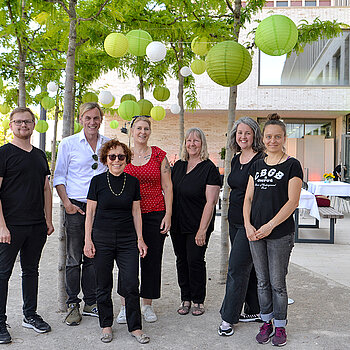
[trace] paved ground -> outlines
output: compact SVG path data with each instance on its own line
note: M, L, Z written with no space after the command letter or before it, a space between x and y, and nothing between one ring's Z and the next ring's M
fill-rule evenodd
M170 239L166 240L163 268L163 279L162 298L154 303L159 318L158 322L151 324L144 323L144 329L151 338L151 343L141 346L128 334L126 325L113 324L114 340L109 344L103 344L99 339L100 331L97 318L85 317L79 327L69 327L62 323L64 315L57 312L57 234L50 237L45 247L41 263L40 274L39 313L52 325L52 332L47 334L38 334L31 330L22 328L21 324L22 316L21 310L20 271L17 262L10 284L8 307L8 321L11 327L10 331L13 338L13 344L1 346L13 349L113 349L207 349L269 349L271 345L260 345L254 342L259 325L255 323L237 325L235 335L225 338L217 336L217 328L220 322L219 309L223 298L224 286L218 283L219 250L220 238L219 232L220 218L218 218L215 231L210 240L207 256L208 277L206 307L206 312L203 316L195 317L191 315L181 316L176 313L179 302L179 292L176 280L175 262ZM349 213L344 220L339 221L336 227L336 245L304 244L297 244L294 249L288 277L289 294L296 302L289 307L288 342L286 349L318 349L337 350L350 349L350 329L348 316L350 307L350 235L348 229L350 222ZM301 231L307 234L326 234L328 225L327 221L321 221L321 231ZM119 311L119 298L114 294L115 314ZM55 226L58 231L57 220Z

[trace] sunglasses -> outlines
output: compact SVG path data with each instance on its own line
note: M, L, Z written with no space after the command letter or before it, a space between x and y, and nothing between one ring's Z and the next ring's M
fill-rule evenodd
M92 157L95 162L95 164L94 162L91 167L94 171L95 170L98 168L98 158L97 154L93 154Z
M114 154L110 154L108 155L107 155L110 160L112 161L116 160L117 157L118 159L118 160L122 161L126 159L126 155L122 154L117 154L119 155Z

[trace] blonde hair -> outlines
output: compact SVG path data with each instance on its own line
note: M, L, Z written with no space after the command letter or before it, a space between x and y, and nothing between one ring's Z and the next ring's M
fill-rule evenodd
M200 138L201 142L201 146L200 157L201 161L207 160L209 158L209 154L207 148L207 143L205 135L201 129L196 127L194 127L187 130L185 135L183 144L182 149L181 160L186 161L189 159L189 155L187 150L186 147L186 141L190 135L194 133L195 134Z
M94 102L88 102L81 105L80 104L79 113L80 111L79 116L81 119L82 117L86 112L95 108L97 108L99 111L101 119L102 121L104 113L98 103Z
M144 116L135 116L132 121L131 124L131 128L132 130L134 126L137 122L141 121L144 121L148 123L148 124L151 131L151 124L150 117Z

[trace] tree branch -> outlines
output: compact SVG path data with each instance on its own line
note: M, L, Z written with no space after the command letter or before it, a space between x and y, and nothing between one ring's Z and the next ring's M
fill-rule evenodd
M35 50L31 48L28 45L28 49L33 52L35 53L39 53L50 52L55 51L59 53L65 53L65 51L61 51L56 48L50 49Z
M78 18L77 20L78 25L80 21L90 21L98 17L102 11L103 9L110 0L105 0L103 4L100 7L100 8L96 14L88 18Z
M229 1L230 0L226 0L227 7L231 10L232 13L234 13L234 10L232 6Z
M61 5L68 15L69 15L69 10L65 4L62 0L44 0L45 2L57 4Z

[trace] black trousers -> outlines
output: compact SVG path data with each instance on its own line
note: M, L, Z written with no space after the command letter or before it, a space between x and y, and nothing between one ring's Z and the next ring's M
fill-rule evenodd
M166 234L160 234L160 225L166 211L158 211L160 212L143 213L142 218L143 238L148 248L147 255L140 260L141 272L141 283L140 294L142 298L151 299L156 299L160 298L161 288L161 274L163 250Z
M176 262L179 286L181 291L181 301L192 301L195 303L204 303L206 292L206 269L205 254L210 235L211 234L207 232L206 245L200 247L195 244L195 234L184 234L172 232L171 237L176 258Z
M7 225L11 235L11 244L0 243L0 323L5 322L7 318L6 315L6 308L8 292L8 284L15 262L18 253L20 250L20 261L22 273L23 315L27 317L35 315L37 308L38 285L39 267L39 263L42 251L47 238L47 228L46 223L33 225Z
M258 314L260 310L257 292L257 280L250 250L249 244L244 227L230 224L229 226L229 230L231 245L231 250L230 254L226 285L226 292L220 311L222 320L232 324L238 323L240 314L241 314L243 303L245 303L244 310L245 314Z
M96 272L97 292L97 304L99 312L99 322L101 328L111 327L113 323L113 304L111 296L113 285L113 275L114 261L116 261L119 270L118 281L118 293L125 298L126 314L128 328L129 332L140 329L142 329L141 320L138 273L139 269L139 256L136 233L132 233L122 234L114 232L109 232L93 229L92 237L96 250L95 256L93 260L93 264Z
M83 253L83 250L85 241L85 216L78 212L74 214L69 214L65 213L65 227L67 243L66 248L67 255L66 260L66 291L68 296L67 305L74 303L80 303L81 300L78 296L82 289L84 304L91 305L96 304L96 292L95 271L93 265L92 259L87 258ZM86 210L86 203L80 202L73 199L70 199L73 204L76 205L85 212Z

